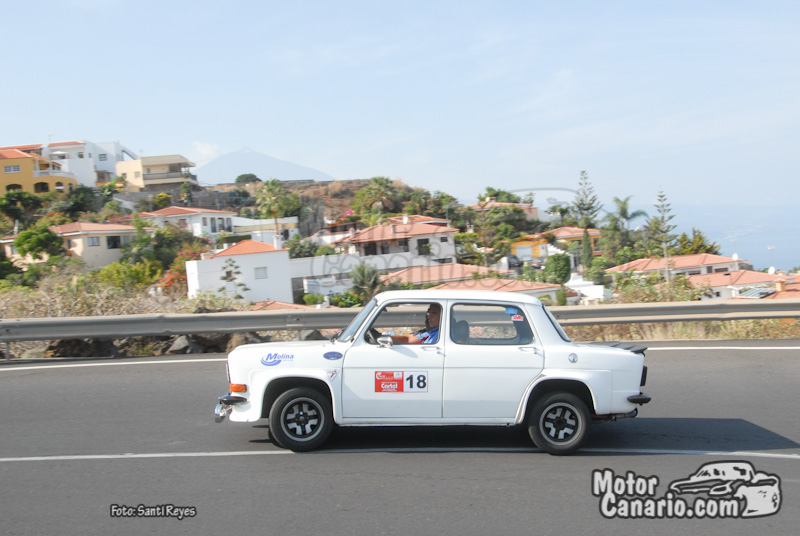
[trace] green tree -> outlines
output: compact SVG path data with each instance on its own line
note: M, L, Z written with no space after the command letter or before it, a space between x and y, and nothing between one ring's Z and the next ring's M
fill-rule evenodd
M572 213L572 207L563 205L557 204L549 207L547 212L552 216L559 216L559 226L564 226L567 222L566 218Z
M66 200L67 204L65 212L73 218L77 218L82 213L89 213L98 211L98 204L103 200L98 197L94 189L83 185L80 185L67 195Z
M101 281L115 286L121 288L129 289L146 287L153 284L161 278L162 274L162 266L156 261L150 261L131 264L120 262L115 262L104 267L97 271L97 278Z
M655 216L650 217L645 227L646 240L644 244L644 248L648 255L664 255L674 248L676 237L672 232L676 226L670 222L673 220L674 216L671 211L671 204L668 203L666 194L660 190L655 206L657 213Z
M350 291L360 300L362 305L366 304L371 299L382 290L383 284L380 278L380 272L371 266L364 263L359 263L350 273L353 286Z
M39 224L31 227L21 232L14 241L14 245L20 255L24 256L29 255L35 259L44 259L47 257L52 257L59 256L64 254L63 241L60 237L43 225Z
M17 220L23 228L28 226L32 222L37 210L41 208L44 203L41 197L21 190L15 190L0 196L0 213L13 225Z
M144 228L148 225L148 220L143 220L134 215L132 224L136 229L136 234L133 240L122 246L122 253L121 262L133 264L156 260L155 245L152 235Z
M496 189L492 187L487 187L484 193L480 194L478 197L478 202L486 202L486 198L494 198L495 202L514 203L520 203L521 201L520 197L510 192L500 189Z
M276 179L269 179L256 193L256 202L262 217L266 218L271 217L274 219L275 231L277 235L279 232L278 218L283 216L289 191Z
M289 248L289 254L290 258L296 258L311 257L315 256L318 247L311 240L305 239L301 239L299 235L294 235L283 245Z
M547 258L545 265L545 273L548 281L557 284L563 285L570 279L571 273L571 260L567 254L555 254Z
M250 173L246 173L238 176L235 180L235 184L241 184L261 182L263 181L254 174Z
M580 227L584 228L595 227L595 223L597 216L603 205L599 203L598 198L590 181L588 175L585 171L581 171L579 180L578 191L573 202L573 207Z
M684 255L708 253L718 255L720 254L720 247L717 243L710 242L702 232L696 228L692 228L692 234L691 238L684 232L677 238L677 246L672 253L678 255Z
M322 245L317 248L314 254L314 256L334 255L336 252L334 247L326 244L327 245Z
M159 210L168 207L172 205L172 196L168 194L164 193L158 193L153 200L153 210Z
M368 181L366 186L357 191L354 197L352 207L355 212L362 214L374 211L380 213L391 212L399 212L402 200L402 196L396 187L388 177L374 177Z
M193 201L193 186L189 183L184 182L181 186L181 191L180 195L181 199L186 205L190 205Z

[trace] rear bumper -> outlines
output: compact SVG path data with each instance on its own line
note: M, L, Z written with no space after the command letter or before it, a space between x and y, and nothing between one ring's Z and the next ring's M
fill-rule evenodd
M641 405L651 402L651 398L648 394L640 393L637 395L632 395L626 398L629 402Z
M230 392L226 395L224 395L219 398L219 402L216 406L214 411L215 417L215 422L218 423L222 422L225 418L232 410L233 406L243 403L247 401L245 397L233 396Z

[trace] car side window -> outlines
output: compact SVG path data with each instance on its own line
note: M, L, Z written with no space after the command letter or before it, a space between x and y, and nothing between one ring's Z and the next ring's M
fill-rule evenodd
M457 344L482 345L527 345L533 342L533 332L524 311L519 307L514 305L492 304L478 304L464 303L453 305L451 309L450 339Z
M365 340L371 344L376 344L379 337L388 336L392 338L393 344L435 344L439 342L439 325L441 318L442 306L437 303L390 303L383 307L365 333Z

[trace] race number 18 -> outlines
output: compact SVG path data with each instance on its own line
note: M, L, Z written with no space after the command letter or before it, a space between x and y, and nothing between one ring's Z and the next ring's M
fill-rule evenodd
M427 371L408 371L404 373L404 392L428 392L428 375Z

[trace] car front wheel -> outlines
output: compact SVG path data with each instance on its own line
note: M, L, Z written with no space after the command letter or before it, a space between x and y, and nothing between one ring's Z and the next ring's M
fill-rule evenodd
M564 455L573 453L583 445L588 436L591 417L588 407L579 397L567 392L556 392L544 396L534 403L528 423L529 434L535 445L544 451L554 455Z
M328 399L317 390L309 388L294 388L283 393L275 401L270 411L269 420L270 434L278 445L297 452L313 450L323 444L330 434L333 424L331 405Z

